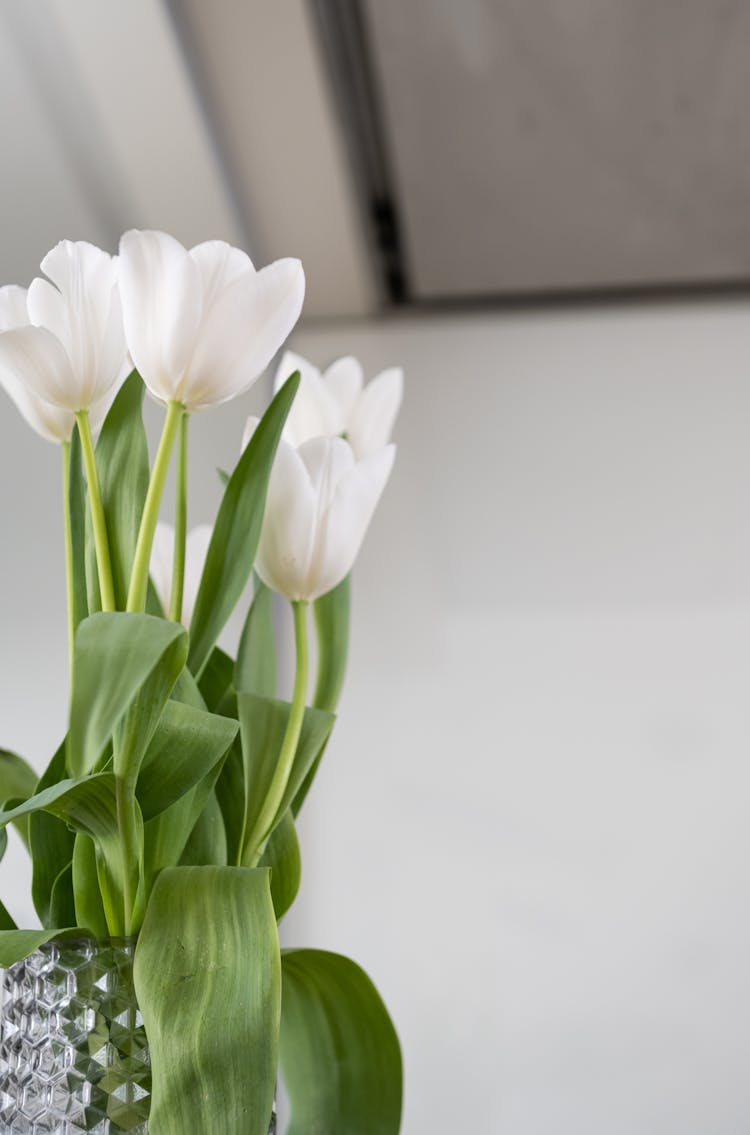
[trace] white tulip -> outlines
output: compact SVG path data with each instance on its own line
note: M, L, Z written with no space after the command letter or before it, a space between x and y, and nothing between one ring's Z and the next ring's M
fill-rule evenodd
M179 402L191 413L227 401L245 391L263 372L298 320L304 295L304 272L297 259L280 259L257 272L247 254L221 241L209 241L187 250L177 240L162 232L131 230L120 241L120 284L126 339L135 364L153 396L164 403Z
M187 629L191 621L213 528L207 524L194 527L187 535L185 550L185 567L181 622ZM156 592L165 614L169 611L171 594L174 557L174 529L171 525L160 522L156 528L151 554L150 573Z
M100 423L131 366L125 344L117 283L117 259L86 242L62 241L46 255L40 266L50 280L35 278L28 290L13 287L0 289L0 380L26 419L42 436L55 441L69 441L75 413L89 410L93 424Z
M403 371L399 368L390 368L382 372L365 385L362 367L358 360L350 356L338 359L323 372L301 356L286 350L276 373L275 390L279 388L290 374L299 369L301 379L299 389L285 425L284 435L291 444L297 447L310 438L320 436L345 436L359 460L382 449L388 442L403 396Z
M292 600L311 601L331 590L350 572L392 468L395 455L395 445L389 445L358 462L348 442L338 437L318 437L307 440L297 449L284 440L280 441L270 478L263 522L255 568L261 579L274 590ZM257 425L257 419L250 418L247 425L243 445L247 444Z

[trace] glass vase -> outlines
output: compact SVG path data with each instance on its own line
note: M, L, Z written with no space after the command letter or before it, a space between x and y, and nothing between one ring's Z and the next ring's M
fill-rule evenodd
M147 1135L151 1087L151 1074L148 1045L133 986L134 942L127 940L68 939L49 943L2 973L2 1006L0 1012L0 1130L5 1135L103 1135ZM275 1108L268 1135L276 1131Z

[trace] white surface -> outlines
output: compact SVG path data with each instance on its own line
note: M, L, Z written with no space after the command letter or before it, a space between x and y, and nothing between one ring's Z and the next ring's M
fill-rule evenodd
M464 1130L531 1135L744 1135L750 1118L748 958L750 682L750 309L708 306L352 324L302 329L293 346L319 363L350 350L362 356L369 373L402 362L408 379L396 471L377 515L356 574L351 666L339 723L303 821L304 881L299 903L283 926L286 942L347 952L370 972L397 1020L405 1051L407 1090L404 1135L451 1135ZM65 645L57 454L28 432L7 402L0 402L0 509L3 519L3 587L0 591L0 742L26 752L40 768L65 728ZM211 518L220 490L212 469L235 452L251 397L193 422L191 523ZM0 867L3 896L19 918L28 907L17 858Z

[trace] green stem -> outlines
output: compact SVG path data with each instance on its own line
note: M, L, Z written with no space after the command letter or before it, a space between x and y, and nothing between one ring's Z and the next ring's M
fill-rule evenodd
M62 445L63 469L63 503L66 579L68 628L70 681L72 685L74 658L75 608L74 560L70 502L71 450L71 441L64 441Z
M125 936L130 936L133 932L133 919L137 886L136 876L138 868L139 854L134 802L134 786L117 774L116 779L116 801L118 826L121 855L124 917L123 923Z
M292 602L294 621L296 657L296 675L290 712L277 765L260 814L248 839L242 862L246 866L255 867L262 856L273 823L284 795L292 768L303 724L308 684L307 601L300 600ZM246 785L246 796L250 786Z
M168 404L167 414L152 473L141 521L134 560L126 609L130 612L142 612L145 608L152 546L171 455L180 422L184 409L181 403L172 400Z
M188 415L185 411L182 416L178 438L177 463L177 475L173 566L169 618L175 622L180 622L182 615L184 584L187 525L187 439Z
M87 410L76 413L88 485L88 491L95 545L102 609L106 611L115 611L115 599L108 539L100 486L95 459L94 445Z

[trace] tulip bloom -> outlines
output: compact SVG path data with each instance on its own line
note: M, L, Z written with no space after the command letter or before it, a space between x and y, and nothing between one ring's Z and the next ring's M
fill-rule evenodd
M383 449L389 441L394 422L401 404L403 389L403 371L399 368L391 368L382 372L365 385L362 367L358 360L350 356L338 359L323 372L302 357L288 350L283 356L276 374L275 385L277 390L294 370L299 370L301 377L299 389L285 426L284 436L295 448L311 438L319 436L345 436L358 460Z
M61 442L71 439L74 414L89 411L93 425L100 424L131 366L125 344L117 283L116 259L87 242L62 241L46 255L40 266L50 280L36 278L27 290L11 286L0 290L0 381L30 425L46 439Z
M298 320L304 295L304 273L299 259L281 259L258 271L245 253L221 241L208 241L187 251L177 240L161 232L131 230L120 241L120 285L126 338L134 363L151 393L159 402L179 402L189 413L223 403L244 392L261 374Z
M181 621L185 628L189 627L193 612L212 532L211 525L204 524L194 528L188 533L185 548L185 566ZM150 575L165 614L170 610L171 594L173 583L174 551L174 529L171 525L160 522L156 528L151 556Z
M280 441L270 479L263 524L255 567L259 576L269 587L293 601L311 601L333 589L350 571L391 471L395 455L395 445L389 445L358 462L349 443L341 438L318 437L305 441L297 450L284 440ZM257 424L257 419L250 418L243 441L246 446Z

